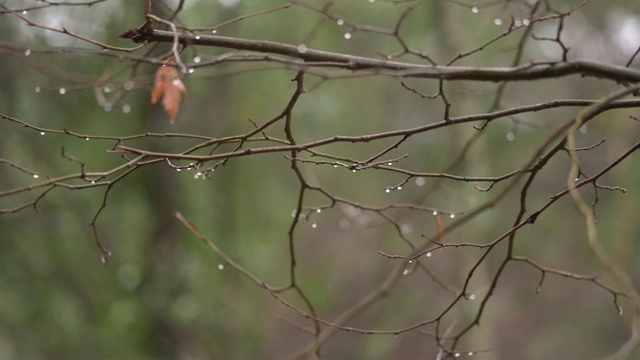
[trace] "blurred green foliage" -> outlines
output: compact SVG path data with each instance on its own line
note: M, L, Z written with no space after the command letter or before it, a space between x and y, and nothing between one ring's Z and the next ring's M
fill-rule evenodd
M265 359L285 357L311 342L311 324L222 262L173 217L178 210L231 257L272 286L287 286L290 264L287 235L300 186L282 153L233 159L205 180L194 179L194 171L175 171L164 162L140 168L114 186L96 223L101 242L114 254L104 267L89 225L103 202L105 187L82 190L54 189L34 208L0 217L0 359ZM231 64L202 67L183 79L189 94L174 125L148 100L155 66L141 64L133 76L112 51L96 55L67 51L44 53L35 50L56 46L96 48L79 40L33 27L10 14L0 15L0 112L39 127L92 135L125 136L150 132L192 133L221 138L252 130L250 119L261 124L280 113L294 90L294 70L253 67ZM609 293L591 284L547 275L540 294L534 294L540 273L521 263L511 263L478 327L463 340L463 348L492 350L475 356L479 359L593 358L611 353L627 339L626 318L618 316ZM314 215L297 228L298 283L324 319L329 320L367 294L385 278L395 263L377 252L404 253L408 250L393 227L377 216L348 206L338 206ZM307 86L320 85L302 96L293 113L299 142L340 135L361 135L420 126L442 120L443 105L440 100L425 100L403 88L396 77L370 77L327 80L308 75ZM41 175L38 179L0 163L0 191L35 184L44 178L79 172L79 164L61 156L61 150L86 164L86 171L107 171L123 162L112 150L116 141L46 134L0 120L0 156ZM405 41L442 64L506 31L510 16L523 18L527 10L519 5L483 7L476 13L451 1L429 1L408 16L400 32ZM402 182L404 176L372 170L352 173L348 169L308 164L302 167L310 179L337 195L368 205L413 202L445 211L463 212L491 198L493 193L478 192L470 183L427 179L424 187L411 180L402 190L386 194L384 188ZM299 5L247 19L220 29L217 34L306 45L312 48L372 57L402 50L394 37L350 29L327 20L313 39L305 38L324 17ZM576 115L576 108L565 108L497 120L487 127L462 164L451 171L459 175L496 176L517 169L558 124ZM516 252L551 267L602 277L604 271L587 248L583 220L569 199L562 199L533 225L517 232ZM640 159L631 156L602 182L625 187L628 193L599 191L598 227L602 241L630 275L640 272L639 228L637 223ZM623 23L640 39L640 25L633 17L615 20L640 10L634 1L593 2L568 18L563 35L574 47L570 53L620 65L631 56L613 42ZM349 326L383 330L401 328L438 315L455 298L418 270ZM107 1L90 6L58 6L28 11L25 16L116 46L132 46L115 35L143 23L143 1ZM322 349L327 358L401 359L435 357L437 350L431 338L417 331L393 337L340 332ZM412 155L396 165L413 171L440 172L477 131L468 125L422 133L388 156ZM638 140L638 123L627 120L633 110L601 115L579 139L583 147L607 137L605 144L583 155L585 173L594 174ZM617 84L571 77L509 85L501 104L504 108L563 98L601 98ZM177 20L189 27L211 26L237 17L280 6L284 1L244 1L225 7L222 1L187 1ZM513 192L498 206L446 236L447 241L487 243L511 228L520 194ZM383 1L336 1L330 11L358 23L392 29L407 5ZM453 116L486 112L495 97L496 84L456 82L445 84ZM427 261L445 282L459 286L481 252L463 248L440 251ZM564 187L569 160L561 155L551 161L533 185L527 209L535 210ZM520 33L515 33L455 65L476 66L510 66ZM435 231L436 218L422 212L397 211L393 215L416 244ZM393 142L370 144L333 143L321 151L364 160ZM499 247L477 271L470 286L481 297L505 253ZM140 138L126 144L161 152L179 152L196 142L166 138ZM529 42L522 62L555 60L560 51L554 43ZM474 319L479 301L470 301L444 318L459 328ZM96 99L112 96L109 87L121 89L131 80L136 86L107 110ZM38 192L0 198L0 208L11 208L32 200ZM184 60L222 54L230 50L187 47ZM438 91L438 82L413 80L406 83L427 95ZM311 193L305 207L326 206L327 199ZM8 8L42 5L40 1L3 1ZM577 1L550 1L561 10L576 5ZM553 36L552 27L540 25L538 36ZM601 35L598 43L579 37L580 33ZM285 293L285 299L304 309L298 297ZM163 55L169 47L161 44L150 55ZM505 19L502 27L493 24L495 17ZM427 62L408 55L400 60ZM167 16L162 7L153 8L158 15Z

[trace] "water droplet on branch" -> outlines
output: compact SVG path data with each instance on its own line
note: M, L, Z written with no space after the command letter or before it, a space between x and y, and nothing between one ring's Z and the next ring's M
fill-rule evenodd
M344 37L344 38L348 40L349 39L351 39L352 35L350 32L345 32Z
M66 94L66 89L63 87L62 86L59 90L59 93L62 95Z
M344 25L344 20L342 19L338 19L337 21L337 25L341 26Z
M31 51L32 53L31 49L26 49L24 53L25 56L27 56L31 55Z
M475 6L471 8L472 13L474 13L474 14L479 12L479 8Z

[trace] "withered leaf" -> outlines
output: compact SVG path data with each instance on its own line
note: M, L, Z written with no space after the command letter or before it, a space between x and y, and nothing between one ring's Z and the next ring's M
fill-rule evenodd
M156 71L154 86L151 93L151 103L154 104L162 97L162 104L165 111L170 116L170 122L173 124L178 112L180 104L182 91L186 93L186 89L175 68L171 66L163 65Z

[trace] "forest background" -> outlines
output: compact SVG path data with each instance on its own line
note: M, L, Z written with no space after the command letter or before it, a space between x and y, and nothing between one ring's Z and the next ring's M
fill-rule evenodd
M467 357L480 359L621 358L639 356L640 223L640 172L637 86L640 38L640 4L636 1L517 0L507 1L402 0L270 1L153 1L149 15L146 1L105 0L64 2L1 0L0 6L0 359L246 359L305 358L422 359ZM177 76L165 89L182 98L149 103L158 70L164 67ZM316 49L378 61L358 69L363 60L310 59ZM291 46L287 53L232 39L266 40ZM117 36L130 29L141 36L139 44ZM220 35L230 37L232 46L222 47ZM417 65L393 69L393 61ZM148 20L155 30L139 27Z

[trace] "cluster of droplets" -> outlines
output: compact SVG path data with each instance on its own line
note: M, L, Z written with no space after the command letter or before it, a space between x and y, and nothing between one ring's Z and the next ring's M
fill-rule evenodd
M198 167L198 165L193 163L188 164L190 165L184 166L176 166L172 165L173 168L178 172L180 172L184 170L188 171L193 169L197 169Z
M440 214L437 210L433 210L432 213L433 216L438 216ZM453 219L456 217L456 214L454 213L450 213L449 216L452 220Z
M348 31L346 31L343 36L344 38L344 39L348 40L352 38L352 33ZM336 24L339 26L343 26L345 24L345 20L341 18L340 18L336 20Z
M392 191L398 191L402 190L402 186L397 186L393 187L389 187L385 188L385 192L388 193L390 193Z
M452 355L457 358L458 358L462 356L464 354L460 352L457 352ZM470 351L465 354L468 356L472 356L476 354L472 351Z

